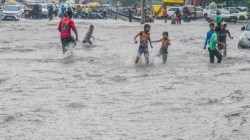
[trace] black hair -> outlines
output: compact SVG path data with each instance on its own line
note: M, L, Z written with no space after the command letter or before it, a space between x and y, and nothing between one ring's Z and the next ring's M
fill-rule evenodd
M168 38L168 32L165 31L165 33L164 31L162 35L166 35Z
M214 23L210 23L209 26L213 26L214 28L215 24Z
M68 10L67 13L68 15L72 15L74 13L72 11Z
M220 11L216 11L216 14L219 15L220 15Z
M217 26L215 28L216 33L217 31L218 33L221 29L221 27Z
M150 27L150 25L149 24L145 24L144 27L144 29L148 27L149 29Z
M90 25L90 28L94 28L94 26L92 25Z

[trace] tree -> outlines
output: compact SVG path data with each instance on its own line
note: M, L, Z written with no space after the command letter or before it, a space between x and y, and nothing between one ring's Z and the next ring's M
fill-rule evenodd
M248 8L248 14L250 17L250 0L245 0L246 3Z

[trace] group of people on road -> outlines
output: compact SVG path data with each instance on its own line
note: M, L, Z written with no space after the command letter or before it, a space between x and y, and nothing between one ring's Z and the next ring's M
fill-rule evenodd
M181 24L181 22L182 18L185 22L190 22L190 14L191 14L188 8L186 7L184 7L182 13L181 11L178 7L177 9L173 15L170 16L172 17L169 17L168 11L166 7L164 7L163 14L163 18L165 23L167 23L167 20L170 18L171 20L171 24Z
M217 25L215 28L215 23L210 23L209 25L210 29L207 33L207 34L204 45L204 49L206 50L207 45L209 45L208 49L210 58L210 63L214 63L214 57L217 57L218 61L216 62L221 63L223 57L226 57L227 53L227 43L226 45L227 35L228 35L230 39L234 39L233 38L230 33L230 31L226 29L227 27L227 23L223 21L221 24L220 20L221 22L221 19L218 15L216 19Z
M139 35L140 37L140 43L139 47L138 52L135 63L138 63L139 61L140 56L144 54L145 60L147 65L149 62L149 58L148 43L150 43L152 49L153 47L151 43L160 42L162 42L162 46L159 52L159 56L162 55L163 63L166 63L168 53L168 49L169 45L171 45L170 41L168 37L168 32L163 32L163 36L161 39L153 41L151 41L150 36L150 26L149 24L145 24L144 26L144 30L139 32L134 38L136 44L137 43L139 42L136 40ZM67 17L63 18L60 22L58 26L58 31L60 32L60 36L62 45L63 55L66 51L67 53L67 47L71 44L73 44L75 47L77 40L78 42L78 33L75 25L73 20L72 19L72 15L73 15L72 11L66 11ZM92 42L90 40L91 38L96 39L91 35L93 34L94 26L92 25L90 25L90 27L82 42L83 43L87 43L91 45L92 45ZM74 39L71 35L71 31L72 29L75 34L76 38Z
M226 57L227 53L227 46L226 42L227 38L227 34L232 40L233 38L230 33L226 28L227 28L227 23L223 21L221 24L219 21L215 27L215 23L210 23L209 25L210 29L207 33L207 34L204 45L204 49L206 50L208 44L208 50L210 59L210 63L214 63L214 57L217 57L218 61L216 62L221 63L223 57ZM138 63L141 55L144 55L146 63L147 65L149 62L149 58L148 43L150 44L151 48L153 48L152 43L160 42L162 43L161 48L159 52L159 55L163 55L162 56L163 63L166 63L167 58L168 54L168 49L169 45L171 45L170 39L168 37L168 32L164 32L162 33L163 37L159 40L151 41L150 34L150 27L149 23L144 25L144 30L139 32L134 38L135 43L138 43L137 38L138 37L140 37L138 53L136 58L135 63ZM71 19L73 14L71 10L66 11L67 16L61 20L58 26L58 29L60 33L61 40L63 52L64 54L67 50L67 46L78 41L78 34L74 23ZM92 45L91 38L96 39L92 36L94 28L92 24L89 29L82 42L83 43L87 43L91 45ZM76 38L71 37L71 28L75 34Z
M140 37L140 42L138 51L137 56L135 61L136 65L139 61L139 58L143 55L144 55L146 63L147 64L149 64L149 58L148 43L150 44L151 48L153 48L152 43L161 42L162 44L160 49L159 54L158 56L162 56L163 63L166 63L167 58L168 54L168 49L169 45L171 45L170 39L168 37L168 32L163 32L163 37L161 39L153 41L151 41L150 34L150 28L151 28L149 24L145 24L144 26L144 30L139 32L134 38L135 43L138 43L137 38L138 37Z
M58 26L58 31L60 32L60 36L62 45L63 54L67 51L67 47L71 44L73 44L75 47L77 40L78 42L78 33L75 25L73 19L72 21L73 13L73 12L69 10L69 11L66 12L66 17L62 18ZM83 43L87 43L91 45L92 45L91 38L96 39L91 35L93 34L94 26L92 25L90 25L89 29L82 42ZM74 39L71 35L71 28L75 34L76 38Z

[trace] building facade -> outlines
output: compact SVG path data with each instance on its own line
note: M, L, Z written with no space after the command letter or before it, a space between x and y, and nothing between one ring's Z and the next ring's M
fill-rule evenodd
M186 0L185 3L185 5L190 5L201 6L205 6L209 5L212 1L213 0Z

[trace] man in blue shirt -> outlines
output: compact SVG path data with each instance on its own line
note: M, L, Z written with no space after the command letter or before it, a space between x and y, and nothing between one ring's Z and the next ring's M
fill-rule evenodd
M204 46L204 50L206 50L207 43L208 45L210 42L211 37L214 32L215 23L214 25L214 23L210 23L209 25L210 29L207 33L207 35Z

